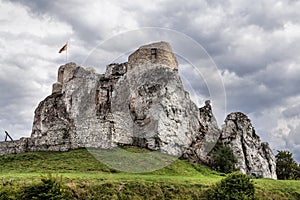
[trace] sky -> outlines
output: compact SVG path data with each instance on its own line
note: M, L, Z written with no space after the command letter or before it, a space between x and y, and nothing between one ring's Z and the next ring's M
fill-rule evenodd
M150 1L132 0L128 1L106 0L97 1L93 0L82 1L78 0L53 1L45 0L0 0L0 140L4 139L4 130L8 131L14 139L30 136L34 113L38 103L51 94L52 83L56 82L57 70L59 66L65 64L65 54L58 54L58 50L69 40L68 60L80 64L93 65L100 74L105 72L105 57L110 57L112 52L117 52L121 55L132 51L132 45L141 41L153 42L153 37L146 34L142 36L143 40L137 37L129 37L113 42L119 34L127 36L130 31L142 30L149 27L170 30L178 33L201 45L216 66L218 78L217 82L223 86L226 96L225 102L226 114L236 111L242 112L248 115L262 141L268 141L273 150L287 150L292 152L296 160L300 162L300 13L300 0L263 0L254 2L247 0L192 0L188 1L154 0ZM186 87L191 93L193 97L198 96L198 100L210 99L211 95L205 72L201 80L193 79L193 75L188 68L189 62L177 55L180 61L179 70ZM97 45L109 40L113 47L86 62L86 59ZM214 109L220 128L225 117ZM183 49L186 55L192 55L193 51L188 46ZM213 98L213 108L218 108L220 102ZM204 103L200 101L199 106ZM174 48L179 51L178 47Z

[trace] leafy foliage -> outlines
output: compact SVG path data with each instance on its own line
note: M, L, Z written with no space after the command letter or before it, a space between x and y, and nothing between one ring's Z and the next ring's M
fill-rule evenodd
M23 189L22 195L22 199L33 199L42 200L46 199L53 200L70 199L72 193L68 192L68 188L63 184L62 177L58 178L54 177L50 174L47 176L42 176L41 181L40 183L33 184L28 186Z
M255 199L255 193L254 184L248 175L247 175L240 173L233 173L229 175L229 176L222 180L207 191L207 199L222 200L242 200L246 199L249 200Z
M291 152L287 151L278 151L278 153L276 156L276 168L277 178L280 179L284 180L295 179L299 179L300 177L300 167L295 161Z
M2 182L0 182L0 200L14 200L21 199L20 193L21 189L16 183L11 180L7 181L2 180Z
M222 144L218 144L214 153L213 154L213 158L214 162L213 165L213 169L214 169L220 172L226 173L230 173L234 171L235 169L235 165L237 162L237 160L233 153L232 149L229 147Z

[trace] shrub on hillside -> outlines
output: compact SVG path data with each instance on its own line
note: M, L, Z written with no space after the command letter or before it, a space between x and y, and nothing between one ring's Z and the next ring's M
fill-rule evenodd
M253 200L255 199L254 192L255 194L254 184L248 175L243 174L239 172L236 172L231 174L220 182L213 186L207 191L206 195L207 199L222 200Z
M59 177L54 177L50 174L47 176L42 176L41 181L40 183L37 183L24 187L21 195L24 200L30 199L43 200L47 199L56 200L70 199L71 198L71 194L68 190L66 186L63 184L62 177L58 178Z
M3 180L0 183L0 200L14 200L21 199L20 195L19 195L21 190L20 187L19 187L15 184L13 180L5 180L1 179Z

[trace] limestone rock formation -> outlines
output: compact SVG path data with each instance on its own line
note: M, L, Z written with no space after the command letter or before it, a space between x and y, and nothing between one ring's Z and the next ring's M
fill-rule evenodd
M256 134L247 117L238 113L228 115L220 137L221 131L213 114L210 101L206 101L204 106L199 108L193 103L184 88L178 72L178 63L169 44L165 42L158 42L141 47L129 56L128 62L119 64L115 63L108 65L105 74L97 74L92 68L85 68L74 63L65 64L59 68L57 82L53 84L52 94L40 103L35 111L32 133L30 138L23 138L18 141L0 143L0 155L11 153L19 153L31 151L42 151L46 150L63 151L80 147L108 149L124 145L134 145L189 159L197 163L209 163L209 154L218 140L232 147L239 161L238 166L244 173L253 173L261 170L264 177L276 178L274 174L275 167L274 162L274 156L267 144L259 142L259 138Z
M238 160L237 167L240 171L251 175L255 177L266 177L276 179L276 161L274 156L268 144L269 143L261 143L259 136L255 132L250 120L246 115L240 112L236 112L228 115L222 128L222 133L220 138L220 142L232 148L234 154Z
M36 110L32 133L32 138L42 138L52 144L51 138L55 138L56 143L69 145L69 148L83 147L112 148L118 145L134 145L151 149L179 157L184 155L191 158L195 153L198 162L205 159L208 152L204 143L205 139L217 135L213 138L216 143L220 132L216 122L213 116L209 102L205 107L200 109L190 100L189 95L184 89L177 70L178 66L177 61L169 44L161 42L143 46L129 56L128 63L118 64L112 64L108 66L105 74L101 75L72 63L67 64L59 68L57 83L53 84L53 93L41 103Z
M212 110L209 99L207 100L204 107L199 108L199 115L200 129L199 133L201 134L194 135L193 141L185 151L182 157L190 160L196 163L203 164L209 164L211 159L210 152L212 151L216 144L220 136L221 132L221 131L218 127L217 121L212 112Z

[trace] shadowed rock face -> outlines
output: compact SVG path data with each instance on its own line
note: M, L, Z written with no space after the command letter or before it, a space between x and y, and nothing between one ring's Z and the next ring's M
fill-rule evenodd
M212 108L211 107L210 102L209 100L205 102L205 106L200 108L199 109L199 120L200 124L199 129L199 134L195 134L192 142L189 146L185 151L183 158L186 158L196 163L203 164L209 164L211 161L210 153L213 149L217 142L221 133L220 129L218 127L217 122L212 112Z
M236 112L228 115L222 128L222 133L219 141L232 148L234 154L238 160L237 167L239 170L245 173L250 174L256 177L267 177L276 179L276 161L274 156L268 144L269 143L261 143L258 135L256 135L255 131L248 117L242 113Z
M13 143L5 142L0 143L0 155L11 153L19 153L29 151L39 151L44 150L65 151L69 149L81 147L91 147L107 149L122 145L134 145L189 159L197 163L209 163L209 153L219 139L221 132L213 115L209 100L205 102L205 106L198 108L191 100L188 93L184 89L178 73L178 66L176 58L169 44L164 42L160 42L142 46L129 56L128 62L120 64L116 63L108 65L105 74L98 74L92 69L79 66L74 63L69 63L59 68L57 82L53 84L53 93L40 103L35 112L31 138L24 138ZM264 143L260 143L247 117L239 114L227 117L220 140L233 148L236 156L239 160L239 169L247 174L260 168L264 170L264 177L274 178L273 171L274 166L272 162L274 157L268 145ZM250 165L246 162L257 162Z

